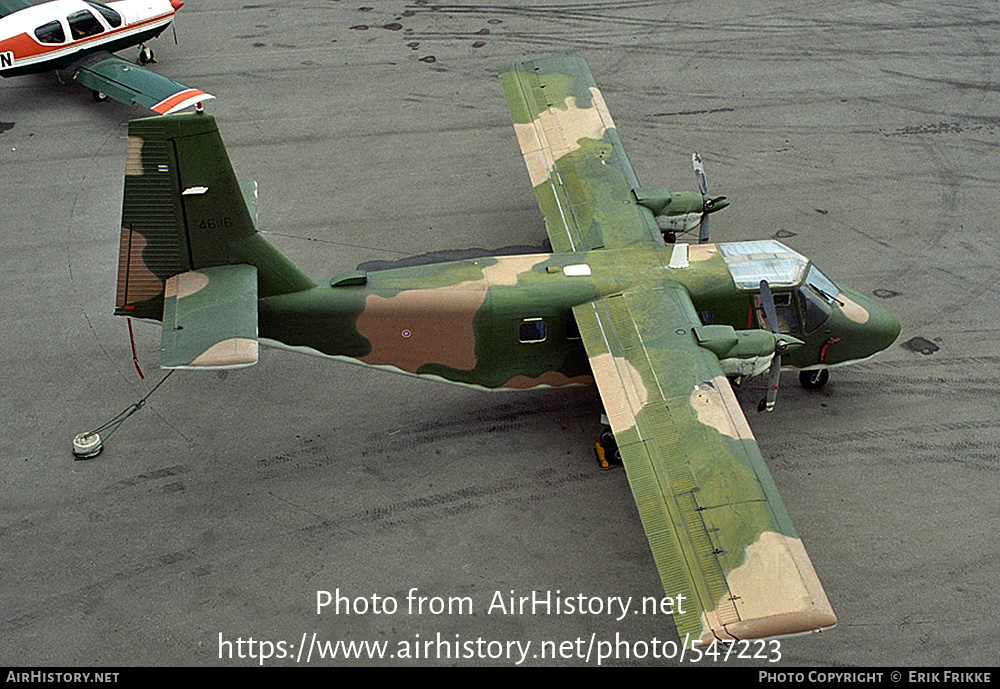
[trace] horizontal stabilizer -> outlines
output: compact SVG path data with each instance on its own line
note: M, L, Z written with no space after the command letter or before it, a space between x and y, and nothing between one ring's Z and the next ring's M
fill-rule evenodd
M125 104L137 104L161 114L169 114L215 97L198 89L191 88L141 66L110 54L101 52L87 56L70 68L74 80L84 86Z
M257 269L250 265L226 265L185 272L169 278L165 286L160 366L167 369L184 368L237 368L256 364L258 357L257 326Z

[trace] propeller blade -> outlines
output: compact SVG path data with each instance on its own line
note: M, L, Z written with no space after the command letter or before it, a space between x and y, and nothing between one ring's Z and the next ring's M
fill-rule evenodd
M776 336L774 352L769 370L767 387L765 398L761 400L758 406L759 411L772 411L775 405L780 380L781 358L781 352L786 346L783 341L779 342ZM761 280L759 284L762 304L766 318L773 334L778 335L778 319L773 295L766 280Z
M704 167L700 154L696 152L692 153L692 162L694 169L695 176L697 181L699 191L703 196L707 194L707 179L705 174Z
M763 309L771 331L776 334L778 333L778 322L774 299L772 293L766 280L760 280L760 287Z
M768 382L765 399L762 400L765 411L772 412L775 405L780 380L781 358L780 354L776 351L773 356L768 375Z
M707 213L703 213L700 223L699 230L699 243L707 243L709 240L709 216Z

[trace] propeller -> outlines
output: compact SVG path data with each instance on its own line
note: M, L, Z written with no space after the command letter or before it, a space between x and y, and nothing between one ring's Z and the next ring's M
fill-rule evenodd
M775 337L775 348L768 374L768 380L765 398L761 400L758 406L758 411L773 411L779 386L781 363L781 353L787 349L790 343L787 339L779 336L777 313L773 296L767 281L762 279L759 284L764 312L772 333Z
M729 204L725 197L712 197L708 196L708 187L702 159L698 152L692 153L692 162L699 192L702 196L703 208L703 212L699 227L699 243L705 243L709 241L709 214Z

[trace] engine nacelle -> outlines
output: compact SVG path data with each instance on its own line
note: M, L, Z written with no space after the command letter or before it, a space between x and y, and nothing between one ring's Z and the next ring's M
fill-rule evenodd
M703 325L694 327L694 332L700 346L713 352L718 358L723 371L727 377L752 377L767 372L774 355L802 345L803 341L784 333L772 333L763 329L737 330L727 325Z
M696 192L671 192L664 188L641 188L633 191L638 203L652 211L660 230L681 233L691 231L698 227L704 215L721 209L730 204L725 197L708 197Z

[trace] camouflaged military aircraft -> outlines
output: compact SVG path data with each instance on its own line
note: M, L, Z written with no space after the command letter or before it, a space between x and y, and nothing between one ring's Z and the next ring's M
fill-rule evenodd
M90 89L95 100L101 101L109 97L124 104L137 104L164 115L215 97L184 85L111 54L126 47L141 45L138 62L145 64L155 60L146 42L157 36L170 25L176 12L184 4L179 0L121 0L107 4L80 0L54 0L35 6L25 0L0 0L0 76L6 77L66 69L75 81Z
M213 117L191 113L132 121L129 129L115 314L163 322L160 366L167 368L228 368L254 364L259 342L492 390L596 383L666 592L687 602L674 618L680 637L697 644L803 633L832 627L836 617L766 466L729 381L766 373L769 381L765 407L773 405L781 365L799 370L807 387L823 385L829 369L870 357L891 344L899 333L899 322L865 296L832 281L806 258L776 240L710 244L706 235L707 213L726 205L723 198L709 197L700 158L694 157L700 193L640 187L600 91L583 59L560 57L513 64L500 70L501 83L551 243L552 252L482 257L377 270L355 269L318 283L306 276L256 232L256 185L237 182ZM678 234L697 231L703 241L671 244Z

